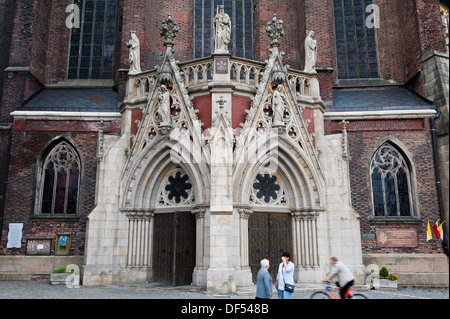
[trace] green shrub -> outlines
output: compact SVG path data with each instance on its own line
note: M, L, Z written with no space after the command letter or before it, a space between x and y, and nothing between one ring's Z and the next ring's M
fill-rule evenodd
M64 265L63 267L57 268L53 270L52 269L52 273L64 273L66 272L66 268Z
M62 266L64 267L57 268L53 270L52 269L52 273L66 273L66 266ZM74 269L73 269L69 272L72 273L74 272Z
M379 270L379 275L380 279L386 279L389 275L389 273L386 267L382 267L380 271Z

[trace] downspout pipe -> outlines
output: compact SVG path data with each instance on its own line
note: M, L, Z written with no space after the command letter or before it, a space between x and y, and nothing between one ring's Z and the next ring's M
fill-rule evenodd
M7 146L5 163L4 170L4 184L0 188L2 191L0 195L1 195L0 206L0 239L2 235L3 224L6 205L6 201L7 185L9 173L8 172L10 159L10 155L12 143L12 125L11 123L8 127L9 134L8 135L8 142Z
M437 192L438 196L439 210L441 220L443 221L445 220L443 203L442 200L442 191L440 177L439 165L437 149L436 133L435 124L435 120L438 119L441 114L441 111L437 111L434 117L430 118L433 149L433 154L435 171ZM449 256L447 242L444 237L444 240L442 242L444 250L447 256Z

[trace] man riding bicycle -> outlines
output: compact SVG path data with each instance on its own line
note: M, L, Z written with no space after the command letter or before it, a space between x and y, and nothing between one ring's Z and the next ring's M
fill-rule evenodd
M330 274L322 281L328 282L336 275L338 276L338 280L337 285L342 288L340 290L340 295L341 299L345 299L346 293L349 288L354 284L354 277L348 267L341 262L335 257L332 257L331 260L332 268Z

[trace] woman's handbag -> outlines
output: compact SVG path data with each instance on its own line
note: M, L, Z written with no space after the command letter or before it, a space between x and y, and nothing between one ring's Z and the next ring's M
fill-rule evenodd
M285 289L284 289L285 291L293 293L294 291L295 285L290 284L286 283L285 284Z
M288 292L293 293L295 288L295 285L286 283L284 279L284 275L283 274L284 270L282 270L283 282L285 283L284 290Z

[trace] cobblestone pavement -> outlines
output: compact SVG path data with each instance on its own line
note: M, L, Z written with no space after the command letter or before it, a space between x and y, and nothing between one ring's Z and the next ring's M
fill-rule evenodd
M0 299L190 299L254 299L254 295L256 290L256 286L252 287L240 288L236 293L230 294L220 294L208 293L203 289L191 286L174 287L163 284L153 283L134 285L110 285L90 287L82 286L78 288L68 288L64 285L52 285L47 282L15 281L0 281ZM400 288L396 291L378 290L369 290L362 286L361 289L354 289L364 294L370 299L449 299L449 289ZM292 299L308 299L314 291L320 290L320 286L316 286L302 287L300 284L296 289ZM278 297L276 292L274 298Z

